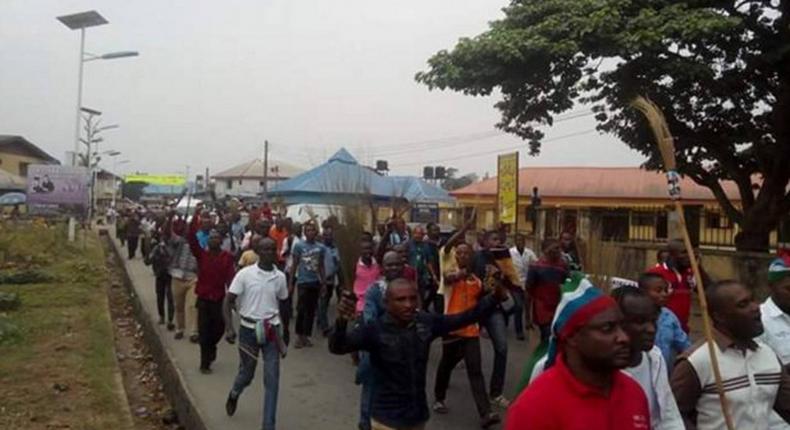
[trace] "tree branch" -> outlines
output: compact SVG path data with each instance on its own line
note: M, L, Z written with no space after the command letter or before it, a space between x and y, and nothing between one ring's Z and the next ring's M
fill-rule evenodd
M729 219L740 225L743 221L743 212L738 210L726 194L718 179L714 176L710 174L700 167L698 167L693 169L695 173L690 173L689 177L697 183L710 189L721 206Z

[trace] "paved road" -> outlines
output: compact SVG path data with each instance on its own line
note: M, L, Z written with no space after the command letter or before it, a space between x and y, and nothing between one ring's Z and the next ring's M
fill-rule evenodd
M359 387L353 383L355 369L349 357L332 355L328 351L326 340L319 336L314 341L315 347L298 350L291 348L286 359L282 361L278 413L278 428L286 430L316 429L331 430L345 430L356 429L358 413ZM235 347L222 341L219 348L217 361L213 365L214 374L204 375L199 372L199 347L185 339L177 341L163 326L158 326L167 352L184 377L186 386L210 429L260 429L262 413L262 366L258 365L255 382L242 394L235 417L225 416L224 405L238 366L238 353ZM456 368L448 393L447 404L451 412L447 415L433 415L426 428L433 430L452 430L479 429L478 419L464 369ZM154 280L150 267L146 267L139 256L134 260L126 260L126 268L143 305L151 318L156 318ZM505 396L513 395L523 363L530 352L528 343L516 341L511 330L509 361ZM438 341L433 344L428 372L428 388L431 395L437 366L442 348ZM492 350L489 340L483 340L483 362L486 381L490 376L492 361Z

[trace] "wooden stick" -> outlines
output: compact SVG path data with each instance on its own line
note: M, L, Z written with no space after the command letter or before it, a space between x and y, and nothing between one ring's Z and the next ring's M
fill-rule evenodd
M651 101L641 96L639 96L632 101L631 105L646 117L657 140L657 143L663 159L665 169L669 183L669 193L674 202L674 206L679 220L682 238L689 257L696 285L697 293L702 311L703 331L707 344L718 395L725 423L728 430L736 430L729 412L728 400L722 386L722 379L716 351L717 347L714 340L708 306L703 283L695 253L691 243L684 214L683 206L680 197L679 178L676 171L676 163L673 139L662 111Z

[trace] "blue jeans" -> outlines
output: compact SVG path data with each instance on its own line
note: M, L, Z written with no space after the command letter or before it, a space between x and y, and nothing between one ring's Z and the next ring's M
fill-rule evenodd
M258 345L254 330L241 325L238 336L240 360L239 370L231 391L231 396L238 398L246 387L250 385L254 377L259 350L263 351L263 361L264 409L262 430L274 430L275 426L280 369L279 364L280 357L276 342L268 342L264 345Z
M490 397L494 398L503 394L504 384L506 374L507 358L507 354L506 317L502 310L496 310L485 322L485 327L488 333L494 349L494 361L492 374L490 384Z
M371 411L373 395L373 376L371 366L369 353L364 351L359 351L359 359L356 378L356 382L362 386L360 398L360 406L359 429L364 430L370 430L371 426Z

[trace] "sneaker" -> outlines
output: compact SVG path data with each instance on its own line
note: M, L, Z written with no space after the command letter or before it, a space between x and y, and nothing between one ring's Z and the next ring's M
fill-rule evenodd
M193 334L189 337L189 341L192 343L197 343L199 342L199 338L198 334Z
M237 408L237 405L238 397L235 397L231 394L229 394L226 403L225 408L226 406L226 412L228 416L232 416L234 415Z
M526 339L525 335L522 333L523 334L518 334L516 335L516 339L520 341L525 341Z
M493 405L502 409L506 409L508 408L510 404L509 400L502 395L497 396L491 399L492 406Z
M304 347L305 346L305 342L303 338L299 337L298 336L294 344L294 348L296 349L300 349Z
M183 338L184 336L184 335L183 331L177 331L174 336L174 339L179 340Z
M169 331L173 331L175 329L175 325L171 322L170 321L167 325L167 330Z
M480 419L480 424L482 428L486 429L497 423L501 422L501 418L498 414L494 412L490 412L484 417Z
M206 375L210 374L212 373L212 369L209 367L201 367L200 369L200 373Z
M432 410L437 413L442 414L446 414L450 411L449 410L443 401L435 401L432 407Z
M310 339L311 338L305 338L304 342L304 346L308 347L312 347L314 346Z

